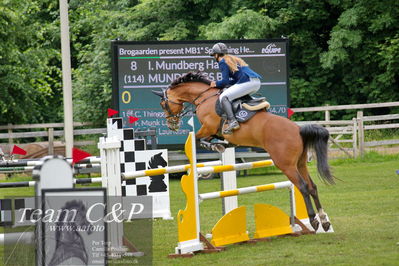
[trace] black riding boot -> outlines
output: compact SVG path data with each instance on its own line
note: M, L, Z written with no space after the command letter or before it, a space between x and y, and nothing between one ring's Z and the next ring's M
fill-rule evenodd
M223 134L232 134L232 131L240 128L240 126L234 115L231 104L227 97L223 97L223 98L221 101L222 108L223 108L226 113L228 122L228 127L223 130Z

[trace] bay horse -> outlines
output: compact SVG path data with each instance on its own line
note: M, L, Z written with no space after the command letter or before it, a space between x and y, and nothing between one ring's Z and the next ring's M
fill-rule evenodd
M312 180L307 169L307 152L309 148L315 148L318 172L322 180L330 184L334 184L334 178L330 170L327 155L329 132L323 127L316 125L307 125L300 127L289 119L261 110L254 115L250 120L240 124L240 128L229 135L221 136L230 143L235 145L257 147L262 148L269 153L274 163L301 192L303 196L311 225L317 231L319 224L309 196L312 197L316 207L324 230L328 231L330 224L322 207L319 198L316 185ZM219 89L210 87L211 81L201 72L194 73L190 72L173 81L170 86L162 91L152 91L161 98L161 106L165 113L169 129L176 131L180 126L181 117L186 113L186 107L182 104L189 103L195 106L195 112L202 126L196 134L196 140L209 140L221 134L221 118L215 113L215 105L218 100Z

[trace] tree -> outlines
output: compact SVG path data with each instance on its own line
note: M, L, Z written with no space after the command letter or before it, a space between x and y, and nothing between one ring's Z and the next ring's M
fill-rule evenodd
M399 38L399 1L357 0L327 0L323 1L303 0L219 0L126 0L118 1L96 0L89 1L69 0L75 120L104 123L107 109L111 104L111 69L110 42L114 39L137 41L170 40L277 38L283 35L290 39L290 81L291 105L295 107L391 101L398 100ZM15 0L5 0L0 3L0 109L0 123L53 122L62 120L62 104L59 19L58 3L50 0L37 0L27 3ZM296 118L315 119L313 115L307 114Z
M347 97L350 102L365 103L391 101L399 98L399 92L398 88L399 80L398 74L399 64L399 33L399 3L396 1L389 1L361 0L348 5L346 9L341 13L337 23L331 31L328 51L321 54L321 60L323 68L330 70L342 72L340 83L341 93Z
M117 38L124 40L139 41L162 40L176 40L197 39L200 25L214 20L220 17L215 10L220 10L219 6L228 4L228 1L193 0L189 1L177 0L143 0L138 3L134 2L111 3L104 0L94 1L70 1L73 46L76 53L76 66L73 77L74 86L74 108L76 120L91 121L102 125L105 120L107 107L111 107L111 76L110 41Z
M31 123L47 121L50 119L58 120L59 116L60 88L58 84L58 80L60 73L57 63L58 51L54 48L54 44L47 41L49 31L52 29L53 23L48 23L42 24L41 17L43 14L42 8L46 6L33 2L25 3L15 0L8 0L0 2L0 36L1 36L0 49L0 124L13 123Z

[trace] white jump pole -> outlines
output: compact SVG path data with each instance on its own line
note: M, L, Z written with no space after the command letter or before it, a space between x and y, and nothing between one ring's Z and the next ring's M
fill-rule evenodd
M35 235L34 232L28 231L27 232L7 233L6 235L4 234L0 234L0 244L5 245L19 243L30 244L34 243L35 239Z

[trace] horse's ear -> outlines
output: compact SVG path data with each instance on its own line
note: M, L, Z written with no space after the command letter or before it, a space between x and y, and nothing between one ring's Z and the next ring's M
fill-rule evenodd
M161 91L156 91L152 90L153 93L158 96L163 98L164 97L164 93Z

